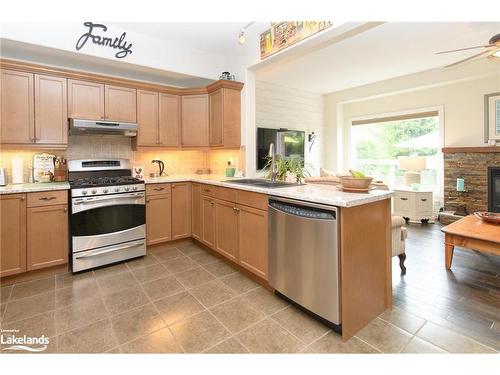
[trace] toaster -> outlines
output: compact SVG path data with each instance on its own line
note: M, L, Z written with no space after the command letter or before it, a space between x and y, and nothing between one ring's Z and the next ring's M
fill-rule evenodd
M0 168L0 186L5 186L7 183L6 179L5 170L4 168Z

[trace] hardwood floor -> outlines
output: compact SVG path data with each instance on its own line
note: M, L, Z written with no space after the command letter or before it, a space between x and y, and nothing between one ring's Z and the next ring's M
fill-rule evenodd
M444 264L444 234L440 231L441 225L438 223L425 225L408 224L407 255L406 263L407 273L403 277L399 272L398 257L393 258L393 291L394 305L413 314L469 336L500 350L500 257L481 253L456 247L452 269L447 271Z

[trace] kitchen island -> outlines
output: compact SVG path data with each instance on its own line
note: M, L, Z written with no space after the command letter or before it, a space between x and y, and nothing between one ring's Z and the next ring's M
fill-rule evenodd
M372 191L365 194L345 193L332 186L310 184L277 188L268 188L228 182L224 176L204 175L185 175L157 178L146 178L146 212L147 242L149 246L159 243L185 238L192 238L223 259L234 264L268 287L268 201L270 196L331 206L337 208L341 314L343 339L349 339L368 323L392 305L391 264L391 209L390 200L392 195L391 191ZM66 182L38 184L9 185L0 188L0 193L4 198L17 197L20 205L11 207L10 211L19 213L19 221L25 220L26 199L40 192L61 194L70 187ZM2 237L2 244L9 245L13 253L16 247L12 245L14 240L8 234ZM24 232L20 230L18 248L21 255L23 251ZM11 216L6 205L2 209L2 215L6 218ZM61 195L61 215L68 215ZM61 264L67 261L60 257L48 264ZM25 267L19 267L12 275L27 271ZM38 221L32 221L30 225L41 225ZM58 217L61 223L68 221Z

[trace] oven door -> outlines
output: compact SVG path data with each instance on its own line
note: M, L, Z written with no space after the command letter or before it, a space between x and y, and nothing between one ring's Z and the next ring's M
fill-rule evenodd
M72 211L70 222L72 241L72 249L73 253L96 248L145 238L145 196L144 192L139 192L135 193L117 194L102 196L96 196L85 198L72 198Z

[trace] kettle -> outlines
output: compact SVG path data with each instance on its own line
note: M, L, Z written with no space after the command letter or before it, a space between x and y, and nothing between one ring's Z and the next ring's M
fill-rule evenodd
M7 184L6 181L5 169L0 167L0 186L5 186Z

